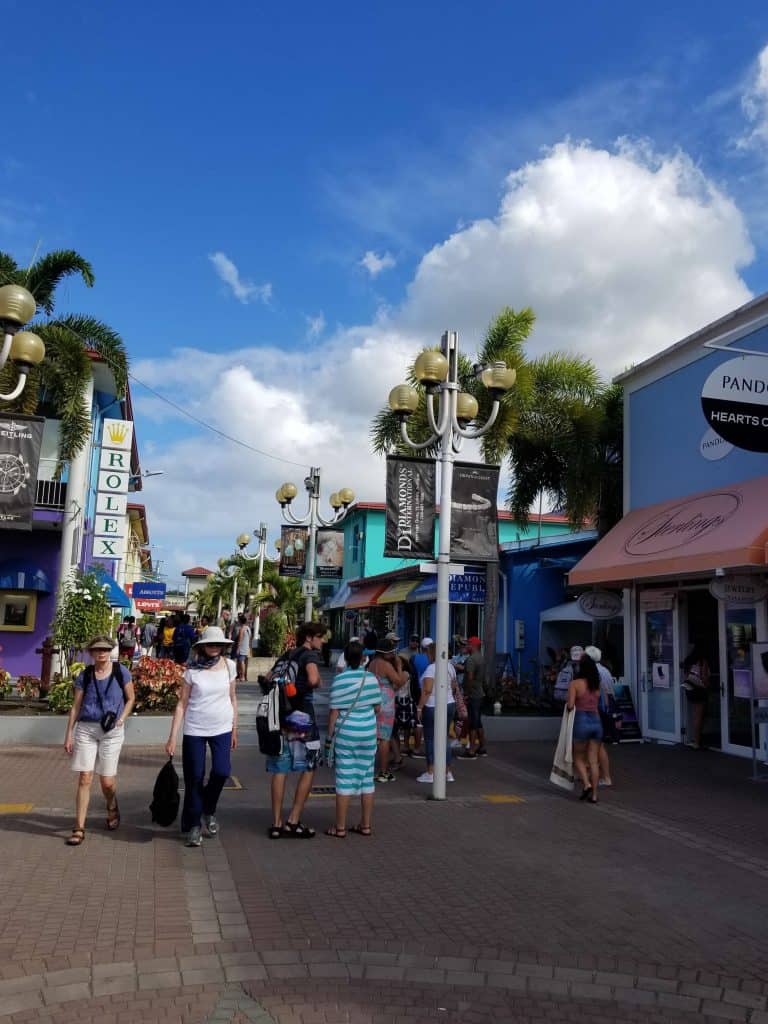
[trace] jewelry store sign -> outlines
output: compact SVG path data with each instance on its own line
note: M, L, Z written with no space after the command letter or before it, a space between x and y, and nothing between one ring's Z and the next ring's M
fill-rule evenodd
M729 605L753 605L762 600L768 595L768 583L762 578L756 576L736 575L727 575L713 578L709 584L709 591L713 597Z
M701 401L704 414L711 429L725 441L738 448L754 452L768 452L768 356L749 355L727 360L710 373L702 388Z
M127 512L127 494L129 486L131 453L133 436L133 422L106 418L103 423L101 448L100 452L94 537L94 557L118 560L124 559L128 525Z

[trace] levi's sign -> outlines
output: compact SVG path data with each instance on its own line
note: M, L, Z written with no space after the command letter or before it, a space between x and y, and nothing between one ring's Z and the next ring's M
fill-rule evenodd
M742 503L742 496L736 491L721 491L707 494L666 507L642 524L625 542L624 549L629 556L646 557L681 548L717 530L738 511Z
M750 355L728 360L712 372L704 383L701 396L702 407L710 427L723 439L739 448L755 452L768 452L768 356Z

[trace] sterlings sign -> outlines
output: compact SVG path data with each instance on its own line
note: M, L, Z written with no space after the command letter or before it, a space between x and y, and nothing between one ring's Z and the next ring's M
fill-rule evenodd
M726 441L741 449L756 452L768 452L768 356L750 355L731 359L717 367L709 376L703 386L701 400L704 414L711 428Z
M595 619L611 619L623 614L623 602L620 595L609 591L601 590L596 590L583 593L578 600L578 605L581 611Z

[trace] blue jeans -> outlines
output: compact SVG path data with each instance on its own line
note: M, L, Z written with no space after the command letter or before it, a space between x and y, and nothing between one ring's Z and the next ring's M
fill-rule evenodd
M427 765L434 765L434 757L435 745L434 741L435 725L435 707L425 706L422 710L422 721ZM455 704L451 701L447 707L448 732L455 714ZM452 758L450 736L448 736L446 751L446 764L450 765Z
M211 815L215 813L218 801L223 787L231 773L231 747L232 733L229 732L210 737L192 736L183 735L182 760L185 790L181 821L181 831L187 832L194 827L201 827L201 814ZM206 743L211 748L211 769L207 783L204 783L206 760Z

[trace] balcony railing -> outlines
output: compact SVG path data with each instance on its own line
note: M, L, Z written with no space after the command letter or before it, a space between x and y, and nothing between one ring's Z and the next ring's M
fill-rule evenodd
M64 510L66 501L66 494L67 486L66 482L55 480L38 480L36 487L35 507L40 508L54 510Z

